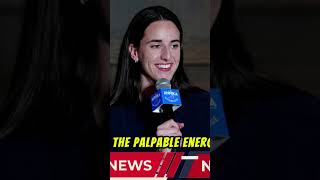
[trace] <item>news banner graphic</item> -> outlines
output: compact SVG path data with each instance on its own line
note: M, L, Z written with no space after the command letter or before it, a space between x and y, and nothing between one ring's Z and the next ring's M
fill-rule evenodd
M181 178L210 178L210 154L209 152L211 144L209 137L180 137L161 136L157 137L113 137L112 147L117 149L121 148L123 150L135 148L142 149L156 149L160 150L172 148L171 150L173 151L178 148L181 152L110 152L110 174L111 179L154 179ZM193 149L203 149L206 151L189 151Z
M142 148L205 148L210 149L211 143L210 138L208 137L182 137L184 138L177 136L160 136L158 137L113 137L113 148L123 148L125 151L125 148L137 148L135 147Z
M113 179L155 179L165 179L177 177L180 178L210 178L210 154L205 152L196 152L187 155L183 152L110 152L110 178ZM183 164L182 169L178 171L179 167Z

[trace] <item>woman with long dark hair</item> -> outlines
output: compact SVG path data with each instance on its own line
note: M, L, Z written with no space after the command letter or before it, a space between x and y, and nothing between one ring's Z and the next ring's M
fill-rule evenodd
M93 3L82 4L78 1L73 1L69 3L57 1L53 2L45 1L28 1L25 10L25 18L21 42L11 85L4 107L5 111L0 111L2 112L0 137L3 138L14 134L15 130L26 127L26 133L30 135L35 135L39 131L47 133L57 137L61 135L61 128L66 128L64 132L72 134L67 128L71 128L77 126L75 122L80 123L81 119L92 119L93 105L98 97L96 97L99 86L99 79L98 38L99 28L98 19L93 7ZM78 115L81 109L88 111L87 118L82 118ZM58 134L54 128L59 126L60 131ZM32 132L27 127L33 128ZM68 117L68 121L62 120ZM52 122L44 119L52 119Z
M103 37L102 27L106 26L99 11L99 1L83 1L75 0L69 1L31 0L26 3L24 11L24 21L20 44L10 90L1 107L0 122L0 166L1 172L0 179L92 179L101 176L99 159L104 156L97 157L100 152L100 136L102 130L99 118L101 102L105 102L107 95L105 91L107 82L102 75L102 69L100 65L107 60L99 56L99 45L98 40L107 41Z
M209 98L208 93L192 86L190 84L183 67L183 30L180 22L177 16L167 8L160 6L154 6L143 9L134 16L124 36L119 54L117 74L111 98L111 132L112 136L177 136L186 135L193 136L209 135ZM161 78L165 78L171 81L172 87L180 90L182 101L182 107L175 111L175 120L170 119L163 123L157 122L157 114L151 112L150 95L155 91L155 82Z

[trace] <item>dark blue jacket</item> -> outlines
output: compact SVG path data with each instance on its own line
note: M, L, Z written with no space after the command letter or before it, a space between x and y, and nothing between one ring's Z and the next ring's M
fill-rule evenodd
M156 127L160 124L159 119L159 114L152 113L151 106L149 102L143 102L136 104L128 104L112 105L110 113L110 129L111 137L118 136L156 136ZM185 124L184 128L181 129L183 136L204 136L209 137L210 133L209 108L209 103L210 97L208 92L201 90L194 90L192 91L180 92L181 94L182 105L179 109L175 111L175 121L180 122Z

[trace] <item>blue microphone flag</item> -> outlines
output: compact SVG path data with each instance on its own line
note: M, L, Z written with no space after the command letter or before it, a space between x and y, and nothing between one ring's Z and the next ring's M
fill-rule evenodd
M177 89L162 88L158 90L151 96L151 98L152 112L156 113L160 113L160 107L165 104L170 105L172 105L173 111L174 111L180 107L181 106L181 102L179 90Z

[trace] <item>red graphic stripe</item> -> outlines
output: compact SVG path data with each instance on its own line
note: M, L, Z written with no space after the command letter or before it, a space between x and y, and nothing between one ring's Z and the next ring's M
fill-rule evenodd
M173 160L173 157L174 153L170 152L168 152L163 162L162 166L158 175L158 177L164 177L164 176L168 169L171 161Z
M169 172L167 173L167 177L169 178L173 178L176 172L181 161L181 156L185 153L181 152L176 152L176 154L172 163L170 167L169 168Z

